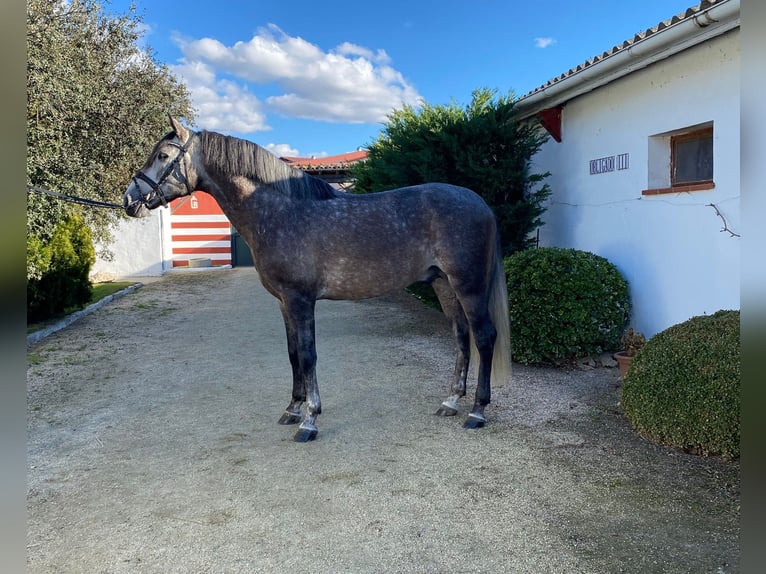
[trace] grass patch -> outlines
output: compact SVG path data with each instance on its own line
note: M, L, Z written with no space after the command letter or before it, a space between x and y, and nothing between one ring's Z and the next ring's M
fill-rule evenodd
M93 285L92 296L89 304L94 303L106 297L135 284L135 282L106 282L104 283L96 283ZM73 312L72 310L67 312Z
M27 334L40 330L56 322L66 316L82 309L130 286L136 284L136 282L104 282L102 283L94 283L92 287L92 294L88 303L84 305L69 308L62 314L43 321L32 323L27 323Z

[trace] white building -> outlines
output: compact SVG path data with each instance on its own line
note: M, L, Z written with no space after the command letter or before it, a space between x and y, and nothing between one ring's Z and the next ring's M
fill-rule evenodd
M719 309L739 309L740 277L740 21L740 0L707 1L648 30L552 80L519 99L516 106L523 118L538 118L552 136L534 159L534 170L553 174L547 181L553 190L540 232L540 245L573 248L593 252L614 262L629 282L633 304L631 325L649 336L695 315L710 314Z
M170 226L162 223L169 218L167 209L157 209L144 219L132 219L120 218L112 229L113 240L107 246L112 255L107 259L98 254L91 271L91 279L95 281L109 281L137 277L161 276L171 267L168 263L170 258L169 243L164 230ZM97 254L103 246L97 245Z

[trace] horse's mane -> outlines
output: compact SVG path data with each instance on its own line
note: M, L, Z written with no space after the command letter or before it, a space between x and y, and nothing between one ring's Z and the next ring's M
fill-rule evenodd
M286 195L302 199L325 199L336 196L336 190L325 181L307 174L289 165L270 152L253 142L208 131L201 131L199 134L203 161L207 169L224 174L248 177L267 185Z

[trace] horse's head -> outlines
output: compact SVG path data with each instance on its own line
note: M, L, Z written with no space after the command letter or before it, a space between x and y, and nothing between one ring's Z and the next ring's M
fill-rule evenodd
M188 179L192 170L187 152L194 133L182 126L178 120L170 117L171 126L173 130L160 140L154 147L146 162L133 179L123 195L123 205L127 214L133 217L145 217L149 215L149 211L162 205L167 206L168 202L185 195L190 195L194 190L193 183Z

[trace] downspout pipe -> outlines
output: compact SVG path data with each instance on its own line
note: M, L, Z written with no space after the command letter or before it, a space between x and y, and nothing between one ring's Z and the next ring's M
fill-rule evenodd
M652 34L555 83L516 100L516 109L521 119L530 117L544 109L559 105L576 97L702 42L740 26L740 0L728 0L711 7Z

